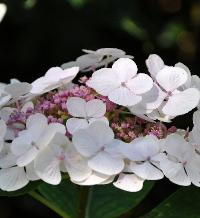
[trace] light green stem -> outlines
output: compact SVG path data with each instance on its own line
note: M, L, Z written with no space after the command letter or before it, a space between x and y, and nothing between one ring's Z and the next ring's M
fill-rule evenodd
M85 218L86 216L86 210L88 202L88 196L90 188L91 187L83 186L79 186L79 200L77 212L77 218Z
M53 204L49 201L36 192L35 191L31 191L30 193L29 191L29 195L33 197L35 199L43 204L52 210L63 218L70 218L70 216L65 213L65 212L58 208Z
M119 113L123 114L127 114L134 115L130 112L124 111L120 111Z

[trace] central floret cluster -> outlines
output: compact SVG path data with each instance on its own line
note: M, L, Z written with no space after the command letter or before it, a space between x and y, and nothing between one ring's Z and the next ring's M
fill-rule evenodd
M72 182L79 185L92 185L113 183L115 187L128 191L134 192L142 190L144 180L158 180L166 177L175 184L186 186L192 183L200 187L200 111L198 110L200 98L200 80L198 76L192 75L187 67L181 63L168 67L159 56L154 54L149 56L146 62L149 73L138 73L138 68L132 57L125 54L121 49L109 49L100 49L96 51L84 50L86 54L80 57L75 61L64 64L60 67L54 67L48 70L44 76L36 80L31 84L13 79L9 84L1 84L0 93L0 189L7 191L14 191L27 185L30 181L41 180L50 184L56 185L61 182L62 174L67 174ZM195 108L197 109L193 116L194 127L191 131L179 129L169 124L177 116L186 114ZM111 68L107 67L114 61ZM72 83L74 79L79 82Z

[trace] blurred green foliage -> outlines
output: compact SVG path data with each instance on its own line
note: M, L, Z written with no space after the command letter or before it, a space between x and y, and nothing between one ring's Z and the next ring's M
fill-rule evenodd
M8 7L8 11L4 19L0 25L0 59L3 63L0 67L0 71L6 73L6 80L11 77L16 76L23 80L27 80L31 81L39 75L43 74L50 66L56 65L60 65L64 62L69 61L80 55L82 48L93 49L97 49L101 47L117 47L123 49L128 53L134 55L138 64L142 65L141 70L145 70L144 61L150 53L157 53L163 56L167 64L173 64L178 61L182 61L198 74L199 41L200 19L200 1L196 0L127 0L123 1L119 0L35 0L4 0ZM25 73L30 71L29 76Z

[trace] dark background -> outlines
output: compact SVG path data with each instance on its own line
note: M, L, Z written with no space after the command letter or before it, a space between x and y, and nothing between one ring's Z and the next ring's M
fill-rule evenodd
M0 62L1 82L9 82L9 78L17 78L23 81L31 82L38 77L43 75L51 66L59 66L63 63L74 59L82 54L81 48L96 49L104 47L110 47L123 49L129 54L134 56L141 72L146 70L144 62L150 53L156 53L162 56L166 64L173 65L178 62L182 62L188 66L193 74L199 75L200 55L199 37L200 31L200 1L190 0L9 0L5 1L0 1L7 4L8 10L3 20L0 24ZM49 216L56 218L55 214L31 199L28 195L20 198L0 198L0 218L29 217L40 218ZM157 186L166 186L165 193L158 193L155 188L149 198L154 204L158 203L161 198L165 196L174 189L174 185L169 185L169 181L160 181ZM177 121L180 127L186 127L186 120L190 120L188 115L185 119L182 118Z

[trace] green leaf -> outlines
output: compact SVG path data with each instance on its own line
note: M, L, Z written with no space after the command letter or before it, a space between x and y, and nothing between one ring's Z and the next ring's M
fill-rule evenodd
M78 186L75 185L70 182L69 180L65 179L59 184L60 185L55 186L45 183L38 187L38 190L41 195L46 199L51 202L54 206L60 210L65 214L66 214L66 217L76 217L76 215L78 204L77 197L78 199Z
M142 190L138 192L134 193L123 191L114 187L112 184L103 186L98 186L91 188L90 194L89 197L89 203L86 216L88 218L113 218L119 216L136 207L145 197L151 189L153 186L153 182L145 182Z
M150 182L145 182L144 187L140 192L132 193L126 192L115 188L112 184L108 185L96 186L90 187L78 186L65 179L60 185L54 186L46 184L42 184L38 189L39 193L52 205L54 205L54 208L50 207L52 209L56 212L57 210L62 217L78 218L76 217L87 218L113 218L121 215L126 212L135 207L141 202L151 189L154 183Z
M199 218L200 216L200 189L196 187L191 186L189 187L185 187L180 189L174 193L168 198L162 202L159 206L154 209L148 214L142 217L145 218Z
M31 191L37 188L41 183L41 181L36 181L32 182L29 182L29 184L23 188L16 191L9 192L0 190L0 196L7 196L11 197L18 196L26 194Z

